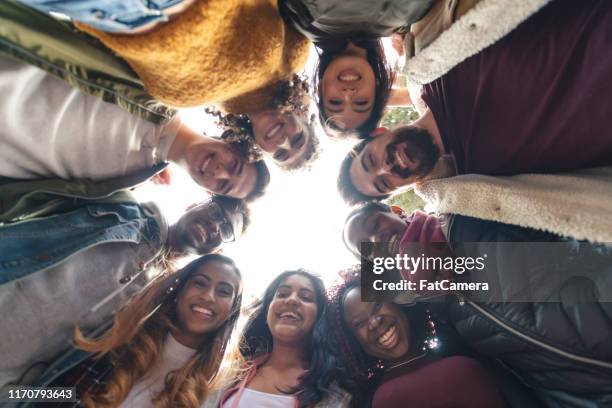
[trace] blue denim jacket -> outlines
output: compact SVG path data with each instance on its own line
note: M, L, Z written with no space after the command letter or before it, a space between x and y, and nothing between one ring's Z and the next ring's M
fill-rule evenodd
M164 10L184 2L184 0L59 0L19 0L24 4L46 13L52 12L66 15L72 19L106 32L119 32L128 33L136 29L152 24L167 21L168 17Z
M147 209L137 204L88 204L69 212L0 226L0 285L56 265L78 252L105 242L124 242L150 245L154 252L162 246L160 228L157 221Z

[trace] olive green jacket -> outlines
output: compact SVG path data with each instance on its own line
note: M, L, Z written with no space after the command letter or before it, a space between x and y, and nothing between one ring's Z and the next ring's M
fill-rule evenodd
M161 163L151 168L142 170L133 174L103 181L50 179L36 180L20 180L0 178L0 225L42 217L73 210L86 201L90 203L102 202L107 203L128 203L136 202L128 190L146 181L151 177L166 168L167 163Z
M69 23L39 12L13 0L1 0L0 5L0 53L36 66L66 81L83 92L102 98L106 102L114 103L131 113L157 124L165 123L175 115L176 111L164 105L148 94L139 78L124 61L115 55L96 40L77 30Z

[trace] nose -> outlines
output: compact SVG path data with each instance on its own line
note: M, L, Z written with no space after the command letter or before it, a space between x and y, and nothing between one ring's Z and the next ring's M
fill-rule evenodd
M215 168L214 173L214 177L218 179L228 179L229 177L229 172L226 168L226 167L220 164Z
M376 315L371 315L368 321L368 328L370 331L374 331L375 330L380 326L382 318L380 316Z
M349 86L343 86L342 89L342 93L343 93L345 98L355 95L357 92L357 88Z
M216 301L215 293L214 291L214 287L211 286L200 292L199 296L203 301L211 303L215 303Z
M292 292L290 295L285 298L285 302L288 304L290 304L297 305L299 302L299 300L297 292Z

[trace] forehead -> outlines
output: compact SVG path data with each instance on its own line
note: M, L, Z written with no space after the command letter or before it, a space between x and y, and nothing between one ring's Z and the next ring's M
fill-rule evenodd
M367 309L367 303L361 301L361 295L359 287L353 287L345 293L344 298L343 316L345 320L350 320L354 316L359 313Z
M364 225L369 218L372 212L360 212L355 214L348 219L346 223L345 230L345 237L358 251L359 243L361 242L361 238L365 235L365 229Z
M240 279L232 266L225 262L213 260L199 267L196 272L191 276L205 276L213 282L216 283L226 283L235 287L239 287Z
M311 280L305 276L298 274L293 274L284 279L279 285L279 289L282 287L289 287L293 290L297 290L306 289L310 290L314 292L314 286Z

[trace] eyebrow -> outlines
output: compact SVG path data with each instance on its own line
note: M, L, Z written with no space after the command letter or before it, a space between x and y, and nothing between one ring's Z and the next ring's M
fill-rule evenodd
M363 168L366 172L369 172L369 169L367 165L366 160L367 152L363 151L363 152L360 159L361 164Z
M338 110L330 109L328 106L327 109L329 112L336 113L340 113L344 111L344 109L340 109Z
M368 107L364 110L353 109L354 112L359 113L366 113L371 110L372 110L372 106Z

